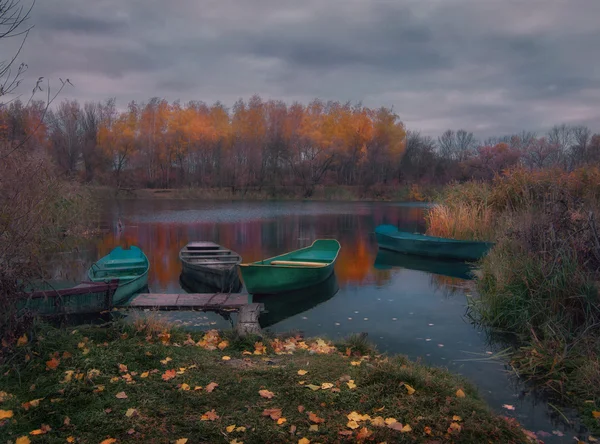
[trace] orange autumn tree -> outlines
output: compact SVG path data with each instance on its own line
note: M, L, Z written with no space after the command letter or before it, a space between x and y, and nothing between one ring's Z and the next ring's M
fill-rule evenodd
M111 160L112 170L115 175L117 187L121 186L122 173L131 157L133 156L136 145L136 138L138 115L138 110L136 105L132 102L129 106L127 111L119 115L115 120L107 119L100 124L98 132L98 144L105 154Z

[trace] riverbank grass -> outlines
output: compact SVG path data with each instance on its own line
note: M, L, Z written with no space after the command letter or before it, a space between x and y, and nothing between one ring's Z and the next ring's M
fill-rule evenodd
M64 330L42 327L30 338L23 337L9 356L5 353L0 371L0 433L11 442L101 443L128 442L225 443L396 442L456 442L469 443L492 442L528 442L517 423L492 415L469 384L444 370L428 368L403 358L378 355L357 340L335 346L323 340L306 340L292 336L270 340L258 338L241 339L230 333L220 334L215 331L187 334L181 331L150 329L139 323L135 326L115 325Z

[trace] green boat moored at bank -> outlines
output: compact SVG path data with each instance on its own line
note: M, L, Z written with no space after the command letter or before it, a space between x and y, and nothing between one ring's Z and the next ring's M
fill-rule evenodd
M399 231L397 227L390 225L380 225L375 230L377 241L380 248L394 251L402 253L438 258L453 259L467 261L476 261L484 257L494 244L491 242L459 240L437 237Z
M314 241L311 246L290 252L271 258L252 263L240 264L240 271L243 282L249 294L278 294L309 287L324 281L333 273L334 267L340 248L339 241L332 239L322 239Z
M91 282L103 282L118 281L118 287L113 295L112 305L121 305L127 302L134 294L147 287L148 281L149 260L141 249L135 246L131 246L128 250L121 247L117 247L90 267L88 271L88 277Z

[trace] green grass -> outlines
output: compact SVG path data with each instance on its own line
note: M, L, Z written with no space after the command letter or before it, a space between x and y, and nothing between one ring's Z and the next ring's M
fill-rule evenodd
M513 423L492 414L469 384L444 370L427 368L400 357L347 355L343 353L321 354L301 350L291 354L247 355L244 350L254 352L254 338L242 339L228 334L230 344L223 350L209 351L197 346L185 345L186 333L173 330L168 345L139 325L131 326L113 325L105 328L91 327L68 331L43 327L34 340L3 357L4 363L0 368L0 388L11 395L0 404L0 409L13 411L14 417L0 422L1 435L10 441L28 435L32 442L63 443L72 435L78 443L98 443L110 437L122 442L164 443L187 437L190 443L229 443L235 439L246 444L296 442L305 437L312 442L357 442L360 430L366 428L373 442L431 442L435 441L473 443L488 442L519 443L527 441L521 430ZM353 411L374 417L393 418L413 429L406 433L364 422L354 431L347 427L347 415ZM374 350L355 338L348 344L337 344L344 350L349 347L355 353ZM264 409L280 408L287 421L281 425L263 414ZM325 420L318 425L318 431L311 431L308 411ZM186 369L167 382L160 376L168 369ZM57 352L61 361L55 370L47 369L46 362ZM52 429L45 434L37 436L27 434L44 424ZM197 386L206 387L211 381L219 385L212 393L193 389ZM220 417L213 421L201 421L202 415L212 410ZM312 391L307 385L318 385L332 383L331 389ZM41 398L38 406L24 409L22 403ZM272 399L265 399L258 394L261 389L275 393ZM226 427L234 424L247 430L227 433ZM73 371L72 381L63 383L66 371ZM460 431L447 432L452 423L460 425ZM357 386L352 390L345 382L351 378ZM417 390L410 396L404 383ZM126 392L127 399L116 399L119 392ZM129 408L137 412L131 417L125 416ZM196 342L202 338L202 333L191 336ZM126 371L119 371L119 363L128 366ZM181 384L188 384L191 390L181 390ZM459 389L464 390L465 397L456 396ZM126 373L132 377L129 384L123 377ZM168 357L173 359L165 365L160 362ZM353 433L349 436L339 435L340 431ZM144 372L151 372L147 378L140 378ZM226 355L232 358L226 362L221 358ZM77 381L77 373L85 375ZM300 369L309 373L298 375ZM94 377L92 370L101 372ZM73 357L62 357L65 352Z

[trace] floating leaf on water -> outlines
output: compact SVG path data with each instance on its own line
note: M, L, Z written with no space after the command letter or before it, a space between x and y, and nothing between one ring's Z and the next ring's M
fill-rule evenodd
M508 410L515 410L515 407L511 405L505 404L503 404L502 407Z

